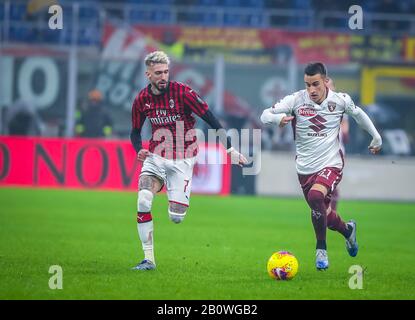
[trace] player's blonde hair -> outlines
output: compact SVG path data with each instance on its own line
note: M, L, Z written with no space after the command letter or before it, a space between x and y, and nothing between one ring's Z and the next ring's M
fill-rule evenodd
M146 55L145 59L144 60L146 67L151 66L155 64L165 64L169 65L171 63L170 62L169 58L165 52L161 51L155 51Z

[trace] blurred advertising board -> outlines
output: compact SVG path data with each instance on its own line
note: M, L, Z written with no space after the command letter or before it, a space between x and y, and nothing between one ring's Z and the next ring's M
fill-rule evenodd
M360 35L336 32L303 32L274 29L238 28L226 28L171 26L159 26L135 25L134 29L138 32L142 33L166 49L171 49L171 53L178 58L188 58L198 61L213 59L218 52L224 53L227 61L235 63L252 63L259 64L282 63L290 57L295 56L297 62L303 64L310 61L321 60L328 64L341 64L362 61L373 61L394 62L401 61L405 54L404 47L409 47L412 43L403 37L394 37L382 34Z
M141 170L141 165L136 159L136 154L129 141L117 140L73 139L24 137L1 136L0 141L0 186L14 186L86 189L126 190L137 191L138 177ZM230 183L231 175L230 164L206 164L205 161L196 162L192 183L192 192L203 194L219 194L226 195L230 193ZM221 158L226 157L225 151L222 147L214 145L204 145L200 144L198 158L206 157Z

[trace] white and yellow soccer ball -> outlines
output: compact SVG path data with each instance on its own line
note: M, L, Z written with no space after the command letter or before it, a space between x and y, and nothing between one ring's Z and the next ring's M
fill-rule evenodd
M273 278L277 280L290 280L295 277L298 271L298 261L295 256L291 253L287 251L279 251L272 254L268 261L267 266L267 270L269 275Z

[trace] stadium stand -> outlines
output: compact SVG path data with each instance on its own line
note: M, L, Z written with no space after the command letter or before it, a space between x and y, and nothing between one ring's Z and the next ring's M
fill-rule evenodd
M348 31L348 16L343 13L353 4L360 4L365 11L365 32L369 33L381 30L390 34L415 33L415 15L409 13L415 12L415 2L411 0L396 1L390 0L345 1L339 3L327 0L297 0L293 1L283 0L227 0L223 1L211 0L127 0L123 1L59 1L64 9L65 25L72 31L74 22L80 32L76 42L82 46L97 45L96 36L102 32L102 18L116 19L130 23L195 25L205 26L242 27L269 28L273 27L296 30L300 29L317 30ZM51 35L46 28L40 26L36 23L37 17L45 14L46 8L32 15L26 13L26 3L22 1L1 1L0 6L1 29L3 37L9 41L24 42L30 41L67 44L71 43L71 37L67 35Z

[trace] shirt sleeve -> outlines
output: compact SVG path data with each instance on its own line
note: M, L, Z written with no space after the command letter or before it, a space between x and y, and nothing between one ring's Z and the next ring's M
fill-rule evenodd
M145 114L142 111L141 105L140 98L137 96L134 100L132 108L132 129L138 129L141 133L141 129L143 125L146 118Z
M207 110L206 112L201 118L207 123L211 126L211 128L218 130L223 128L219 121L213 114L210 110ZM232 146L231 141L229 136L226 137L226 142L223 140L221 140L224 146L226 146L226 149L229 150Z
M345 93L339 93L343 99L345 103L344 109L345 107L345 113L353 117L353 115L358 113L360 112L358 106L355 105L355 104L349 95Z
M286 115L285 113L281 113L275 114L271 112L272 107L264 110L260 118L261 122L264 124L273 124L280 125L281 121Z
M341 93L342 96L345 102L345 113L351 116L356 122L359 126L370 134L374 140L372 141L371 145L378 146L382 146L382 138L369 117L361 108L355 105L353 101L348 94Z
M293 109L295 104L295 95L293 94L285 97L278 102L271 108L270 109L271 113L276 114L284 113L287 114L292 114Z
M142 110L140 106L140 100L137 96L133 102L132 111L132 127L130 135L130 139L136 152L138 152L142 149L142 145L141 130L143 125L146 118L145 114L140 110Z
M207 103L204 101L202 99L194 90L186 86L184 93L184 103L187 108L188 108L194 113L200 117L201 117L206 113L209 108Z

